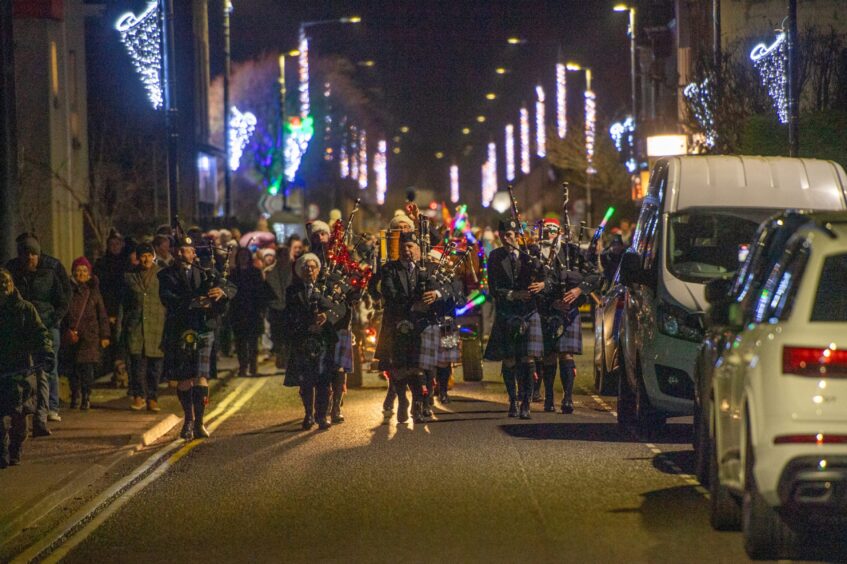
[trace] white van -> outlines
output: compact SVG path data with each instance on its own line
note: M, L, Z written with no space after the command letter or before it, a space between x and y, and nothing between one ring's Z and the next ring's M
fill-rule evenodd
M773 157L731 156L683 156L659 160L654 166L630 250L623 257L619 273L622 290L623 309L616 339L623 359L618 392L618 420L623 423L635 423L647 429L664 424L665 417L692 414L694 393L693 373L699 344L702 340L705 284L714 278L731 276L760 222L783 209L847 210L847 176L842 166L830 161Z

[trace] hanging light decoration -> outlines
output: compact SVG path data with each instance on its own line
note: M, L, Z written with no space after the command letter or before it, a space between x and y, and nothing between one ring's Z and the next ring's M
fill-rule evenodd
M786 33L780 30L772 45L759 44L755 46L750 55L753 65L759 73L762 82L773 101L780 122L784 124L788 122L787 86L788 82L787 69L787 48Z
M340 174L341 178L348 178L350 175L350 160L348 155L346 146L346 142L343 141L340 147L339 154L339 164Z
M334 149L332 145L332 125L333 125L331 101L331 84L328 82L324 82L324 96L326 108L326 114L324 118L324 143L325 147L324 152L324 160L331 161L334 159Z
M557 116L557 131L559 139L564 139L567 133L567 119L566 88L566 65L562 63L557 63L556 68L556 78L557 90L556 94Z
M514 128L513 124L507 124L505 127L505 153L506 175L506 180L510 182L515 179L515 157Z
M308 59L309 43L304 29L300 29L299 43L299 83L298 88L299 92L300 114L301 119L305 119L310 113L309 80L309 63Z
M610 127L609 132L616 149L619 153L628 155L629 157L625 163L627 170L632 174L637 168L637 163L633 157L634 153L635 141L634 137L635 131L635 125L633 117L629 116L623 121L613 123Z
M528 110L524 107L520 109L519 131L520 137L520 166L522 174L529 174L530 170L530 145L529 118Z
M591 90L586 90L584 95L585 97L585 145L587 164L586 172L589 174L594 174L597 172L593 165L594 161L596 128L596 98L595 93Z
M359 175L358 150L358 131L356 126L351 126L350 131L351 142L350 147L350 176L354 181L358 181Z
M482 203L483 207L489 207L497 190L498 181L497 178L497 154L496 145L493 141L488 143L487 148L487 160L483 166Z
M379 140L377 144L377 151L374 157L373 169L374 169L376 185L376 200L379 205L385 204L385 197L387 190L387 144L386 140Z
M305 119L301 119L298 115L288 119L286 126L286 134L284 151L285 161L284 173L287 181L292 183L298 170L304 154L314 133L314 127L313 118L310 116Z
M536 99L536 152L537 156L542 158L546 156L546 113L545 94L542 86L538 85L536 88L537 101Z
M229 137L229 166L231 171L238 170L244 149L255 130L257 122L256 116L250 112L240 112L237 107L233 106L230 108Z
M713 112L715 105L715 100L712 86L708 77L700 83L690 83L683 90L683 94L694 117L701 127L704 133L706 146L710 147L714 147L717 135L716 130Z
M360 189L365 190L368 186L368 157L367 148L366 131L362 128L359 133L359 153L358 164L359 162L358 170L359 174L358 181Z
M163 103L162 80L162 32L157 2L150 2L143 13L138 16L132 13L126 13L117 20L116 28L136 70L139 75L154 109L160 109Z
M450 166L449 172L450 176L450 199L452 203L458 203L460 198L459 171L458 166L454 164Z

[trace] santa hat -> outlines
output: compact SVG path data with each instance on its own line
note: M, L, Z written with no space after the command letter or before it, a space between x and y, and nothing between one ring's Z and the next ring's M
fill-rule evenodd
M560 228L560 221L556 218L545 218L543 221L543 226L545 229L549 229L553 228L558 229Z
M309 230L310 236L322 232L330 234L330 228L328 224L320 220L315 220L309 224Z
M443 247L434 247L429 250L428 257L432 260L438 262L442 261L443 251Z

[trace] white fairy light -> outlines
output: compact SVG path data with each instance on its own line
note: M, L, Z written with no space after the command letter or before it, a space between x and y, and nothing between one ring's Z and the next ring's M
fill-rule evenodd
M483 164L482 201L482 206L488 208L491 203L497 190L497 157L496 144L493 142L489 142L487 148L487 161Z
M788 122L787 90L788 86L787 65L787 46L786 35L785 31L780 31L772 45L759 44L755 46L750 55L753 65L759 73L762 82L773 101L780 122L784 124Z
M514 140L514 128L513 124L507 124L505 127L505 152L506 174L506 180L510 182L515 179L515 156L514 151L515 147Z
M358 181L360 189L365 190L368 186L368 159L366 135L366 132L363 128L359 133L359 155L358 159L359 167L358 166L359 174Z
M556 94L557 110L557 131L559 139L564 139L567 133L567 119L566 88L566 65L562 63L557 63L556 68L556 76L557 90Z
M229 135L229 166L231 171L238 170L244 149L255 130L257 122L256 116L250 112L240 112L237 107L232 106L230 110Z
M350 133L351 138L350 153L350 176L353 180L358 181L359 174L358 151L358 131L356 126L351 126Z
M635 133L635 125L633 117L629 116L623 121L614 123L609 127L609 132L616 149L620 153L626 152L629 157L625 163L628 172L633 173L637 167L637 163L634 158L635 141L634 137Z
M587 166L586 172L589 174L594 174L597 172L593 165L595 149L596 122L596 98L595 93L591 90L585 90L585 143Z
M683 90L683 94L694 117L701 127L704 134L706 147L714 147L716 140L716 130L713 113L713 109L715 105L714 93L710 82L707 77L700 83L690 83Z
M328 82L324 82L324 98L326 102L326 114L324 118L324 142L325 146L324 153L324 160L329 161L334 160L334 149L332 145L331 135L333 122L331 110L331 84Z
M384 204L387 190L387 142L384 140L379 140L377 146L377 151L374 157L373 169L375 173L376 189L376 200L379 205Z
M520 110L519 132L520 138L520 166L522 174L529 174L530 170L530 148L529 115L528 111L524 106Z
M350 175L350 162L349 157L347 151L346 142L342 141L339 152L339 160L340 174L341 178L348 178Z
M163 103L162 80L162 31L157 2L150 2L143 13L138 16L130 12L123 15L117 20L116 27L120 34L121 40L127 50L134 67L139 75L154 109L160 109Z
M452 203L458 203L460 198L459 171L458 165L451 165L449 170L450 178L450 199Z
M309 63L308 59L309 43L304 29L301 29L299 40L299 56L298 60L299 64L299 83L298 88L299 92L300 112L301 119L305 119L310 113L309 80Z
M545 94L542 86L538 85L536 88L537 101L536 99L536 152L537 156L542 158L546 156L546 111Z

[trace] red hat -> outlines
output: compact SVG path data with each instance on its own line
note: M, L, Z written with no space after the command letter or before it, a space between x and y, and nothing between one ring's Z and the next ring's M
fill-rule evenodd
M86 266L90 272L93 270L92 266L89 260L85 256L80 256L73 261L71 271L75 270L78 265Z
M556 218L545 218L543 222L543 226L546 227L550 226L554 226L557 228L561 227L560 226L560 221Z

